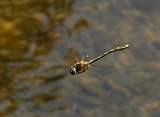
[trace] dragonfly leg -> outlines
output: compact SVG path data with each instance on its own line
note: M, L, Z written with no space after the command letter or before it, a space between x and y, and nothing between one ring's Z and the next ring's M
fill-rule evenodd
M76 57L76 62L79 62L80 60L76 55L75 59Z
M90 57L87 55L85 56L83 56L82 59L83 62Z
M85 57L83 56L81 61L84 62L85 61Z

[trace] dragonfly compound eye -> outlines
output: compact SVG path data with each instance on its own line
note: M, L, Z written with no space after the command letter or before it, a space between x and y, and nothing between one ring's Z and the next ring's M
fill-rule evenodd
M73 75L77 74L76 73L76 69L72 66L72 68L71 66L69 72Z

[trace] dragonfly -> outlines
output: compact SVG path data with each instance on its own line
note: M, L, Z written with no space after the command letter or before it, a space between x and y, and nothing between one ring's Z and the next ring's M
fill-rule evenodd
M73 65L71 66L69 70L70 74L74 75L85 72L85 71L89 69L92 64L99 60L107 55L108 55L114 52L123 50L131 46L132 45L127 44L124 46L119 46L104 53L95 58L88 61L85 61L83 56L82 60L77 59L77 62Z

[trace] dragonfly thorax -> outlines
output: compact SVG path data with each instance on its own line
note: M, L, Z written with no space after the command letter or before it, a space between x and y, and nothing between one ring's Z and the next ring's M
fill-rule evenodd
M84 72L89 68L89 62L87 62L82 60L78 62L74 65L70 67L70 70L69 70L72 75L73 75Z

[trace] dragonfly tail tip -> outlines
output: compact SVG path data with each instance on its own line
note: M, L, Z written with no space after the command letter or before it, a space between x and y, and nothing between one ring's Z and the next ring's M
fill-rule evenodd
M132 46L128 44L124 46L127 47L125 48Z

